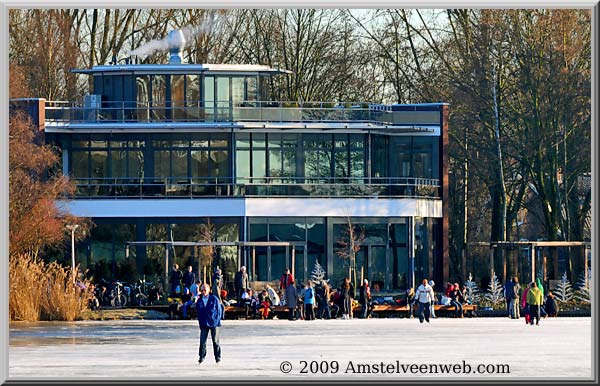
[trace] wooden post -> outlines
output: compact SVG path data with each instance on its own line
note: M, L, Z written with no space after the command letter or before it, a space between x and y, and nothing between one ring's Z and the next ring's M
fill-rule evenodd
M296 247L292 246L291 259L291 268L290 266L292 276L295 277L295 248Z
M252 276L256 279L255 271L256 253L256 248L254 245L252 248ZM252 278L251 281L253 281Z
M542 259L542 282L546 284L550 284L547 281L547 259L546 254L543 254Z
M364 280L364 267L365 266L361 267L361 282L360 280L361 285L363 284Z
M531 281L529 282L535 282L535 276L536 272L535 271L536 267L535 263L536 253L536 248L532 245L530 245L530 255L531 275Z
M489 262L490 277L490 281L493 280L494 270L494 249L491 245L490 247Z
M169 293L167 292L171 290L169 289L168 288L168 284L169 264L169 259L168 246L169 245L165 244L165 285L165 293Z
M206 266L204 266L203 269L203 284L206 284Z
M502 277L503 283L505 283L507 282L507 263L506 252L505 248L502 248L501 252L502 256L503 272L503 279Z

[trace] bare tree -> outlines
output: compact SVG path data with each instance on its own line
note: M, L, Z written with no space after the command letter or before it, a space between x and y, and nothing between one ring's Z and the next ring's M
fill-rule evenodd
M339 257L345 261L346 267L351 269L352 275L350 278L354 284L354 288L356 288L356 253L360 251L361 246L365 238L364 228L353 225L350 215L348 216L346 225L342 237L336 241L339 247L336 252Z

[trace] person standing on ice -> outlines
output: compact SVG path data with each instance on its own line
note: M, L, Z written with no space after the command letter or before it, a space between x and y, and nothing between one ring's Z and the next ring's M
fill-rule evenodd
M431 303L434 298L434 293L432 287L428 283L427 279L423 279L422 284L418 288L415 294L415 298L419 303L419 319L421 324L425 319L429 324L430 311Z
M196 307L200 331L199 364L203 362L207 354L206 345L209 332L213 343L213 351L216 363L221 362L221 350L219 338L219 331L224 310L223 306L219 299L214 295L210 295L210 288L208 284L201 285L200 296L196 303Z
M543 303L543 294L535 282L530 283L530 288L527 294L527 305L529 309L530 319L530 325L534 325L533 324L535 318L536 325L539 325L540 315L540 309Z

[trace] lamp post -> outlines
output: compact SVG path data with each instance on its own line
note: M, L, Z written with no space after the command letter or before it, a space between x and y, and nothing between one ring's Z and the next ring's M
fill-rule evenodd
M73 225L66 225L66 228L71 231L71 248L72 268L72 274L74 277L74 281L75 279L75 240L74 236L75 230L79 227L78 223Z

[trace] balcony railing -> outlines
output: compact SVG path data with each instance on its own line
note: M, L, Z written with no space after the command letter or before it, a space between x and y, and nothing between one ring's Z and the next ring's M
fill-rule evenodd
M374 178L370 180L366 178L308 178L290 177L240 178L214 177L212 178L172 178L134 179L127 178L81 179L74 179L77 198L181 198L240 197L354 197L380 197L439 198L440 185L438 179L404 178Z
M134 101L104 102L96 106L90 105L86 106L65 102L47 101L46 106L46 120L51 122L70 123L114 123L179 122L233 122L240 121L247 122L350 123L358 123L362 122L389 125L439 124L439 111L392 111L390 106L364 103L299 102L274 102L246 101L235 103L228 101L218 101L209 105L202 101L191 102L175 101L159 106Z

